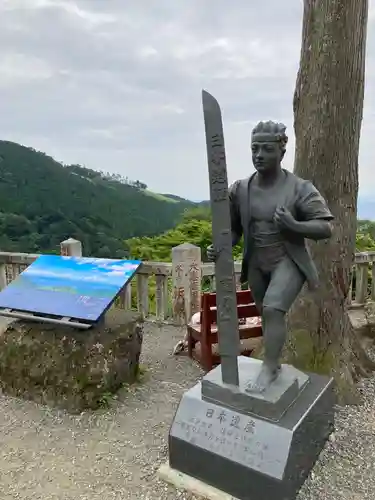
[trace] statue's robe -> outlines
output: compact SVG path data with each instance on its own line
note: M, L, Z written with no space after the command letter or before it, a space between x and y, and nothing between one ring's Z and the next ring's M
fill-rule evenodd
M287 208L298 221L306 221L316 219L332 220L334 218L322 196L311 182L300 178L289 171L284 170L286 177L279 199L279 205ZM254 250L254 240L251 233L251 220L250 186L255 174L248 178L237 181L231 186L229 192L232 233L235 241L239 240L243 234L244 240L244 245L241 275L241 283L248 282L252 255ZM286 253L299 269L311 289L317 288L319 280L317 270L306 245L305 236L287 231L282 231Z

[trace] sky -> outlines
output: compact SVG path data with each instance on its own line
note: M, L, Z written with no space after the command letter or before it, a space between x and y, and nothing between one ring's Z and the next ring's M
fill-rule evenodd
M93 169L117 173L146 183L153 191L178 195L194 200L207 199L209 190L201 98L201 90L206 89L219 100L223 114L229 181L244 177L252 170L249 143L251 129L258 121L272 119L286 123L289 141L284 165L292 170L294 149L292 103L300 52L303 0L232 0L170 0L145 1L137 0L0 0L0 138L17 142L47 153L65 164L78 163ZM375 188L373 169L373 138L375 134L375 0L370 0L370 16L368 30L366 91L360 154L360 193L370 197Z

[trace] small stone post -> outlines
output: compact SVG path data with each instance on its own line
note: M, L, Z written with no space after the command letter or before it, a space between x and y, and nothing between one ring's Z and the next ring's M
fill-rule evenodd
M201 250L198 246L193 245L189 243L185 243L173 248L172 251L172 269L173 291L173 318L177 323L182 324L189 322L193 314L200 310L201 284L202 267Z
M7 285L6 264L0 264L0 291L4 289Z
M60 243L60 252L62 256L69 256L82 257L82 246L81 242L72 238L68 238L68 239Z

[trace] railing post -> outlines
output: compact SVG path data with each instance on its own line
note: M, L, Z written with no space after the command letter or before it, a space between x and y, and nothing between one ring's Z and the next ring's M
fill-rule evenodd
M119 296L119 308L127 310L131 310L132 304L132 285L131 281L130 281Z
M375 263L373 260L372 262L371 271L372 275L371 284L371 300L374 301L375 301Z
M368 274L369 264L370 263L366 262L356 264L356 276L355 299L355 304L364 304L366 300L367 295L368 279Z
M149 312L149 286L148 284L149 280L149 276L141 274L136 274L137 284L137 300L138 310L141 314L143 318L147 317Z
M169 276L165 275L162 283L163 295L163 301L164 319L165 319L170 316L170 303L169 288L168 284L169 278Z
M82 246L81 242L72 238L68 238L68 239L60 243L60 252L62 256L69 256L82 257Z
M236 290L240 290L239 291L242 289L242 285L240 280L241 276L240 273L235 273L235 280L236 286Z
M173 292L173 319L179 323L184 323L190 321L192 315L200 310L201 284L202 268L201 251L200 247L187 243L172 248L172 270Z
M165 309L165 288L164 284L167 277L163 275L156 274L156 289L155 293L156 311L156 320L162 321L165 319L167 312Z
M350 277L349 289L347 299L347 306L350 307L352 306L354 301L353 298L353 282L355 271L355 266L352 266L351 270Z
M7 285L6 264L0 264L0 290L3 290Z

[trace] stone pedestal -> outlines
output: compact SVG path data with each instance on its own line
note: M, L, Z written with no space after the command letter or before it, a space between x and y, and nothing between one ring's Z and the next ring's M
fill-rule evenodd
M206 375L201 382L185 393L177 410L169 435L169 464L171 468L197 479L241 500L294 500L334 427L334 396L332 379L314 374L305 374L288 365L283 365L279 379L263 395L256 395L246 392L246 384L259 372L261 361L240 356L239 361L240 387L224 386L221 381L221 367L219 366Z

